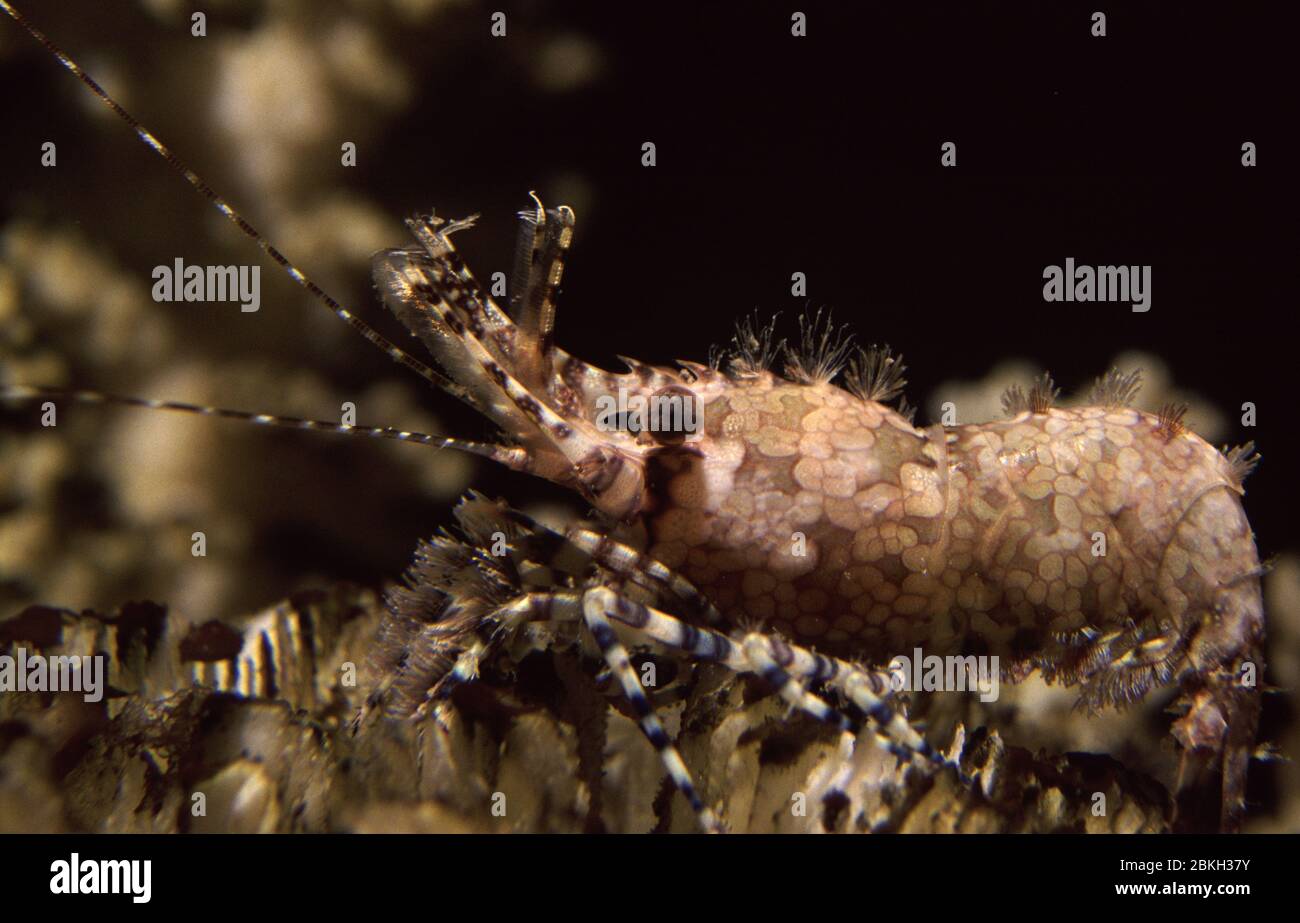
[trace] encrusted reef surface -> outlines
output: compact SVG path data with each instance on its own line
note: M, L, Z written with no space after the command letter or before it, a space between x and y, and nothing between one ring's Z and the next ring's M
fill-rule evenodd
M104 652L108 692L93 704L76 692L0 694L0 830L136 832L479 831L691 831L694 817L666 783L658 757L573 651L530 654L507 675L486 668L482 683L461 690L439 724L402 722L376 716L353 726L367 686L366 648L381 611L372 593L343 588L301 596L244 620L185 627L158 605L135 604L109 615L33 607L0 624L3 652L58 655ZM772 690L705 668L667 687L678 703L665 707L687 760L733 831L1136 832L1169 830L1167 796L1160 784L1104 755L1034 753L982 730L955 741L975 788L964 788L952 772L930 775L900 768L894 758L873 746L852 766L833 733L789 711ZM836 776L849 797L823 797Z

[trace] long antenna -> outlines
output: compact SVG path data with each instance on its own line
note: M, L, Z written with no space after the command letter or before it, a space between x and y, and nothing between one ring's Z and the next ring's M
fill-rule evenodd
M264 426L320 431L432 445L439 448L450 448L488 458L516 470L527 470L527 454L525 449L439 436L387 427L358 426L286 416L251 412L173 401L139 398L94 391L11 385L0 387L0 399L38 399L42 397L71 400L88 404L105 404L137 407L232 419Z
M400 348L338 302L291 262L238 212L150 131L102 89L100 85L84 71L80 65L63 51L6 0L0 0L0 7L55 57L113 112L133 129L139 138L162 158L217 209L284 269L289 276L372 344L431 383L474 406L473 400L464 388Z

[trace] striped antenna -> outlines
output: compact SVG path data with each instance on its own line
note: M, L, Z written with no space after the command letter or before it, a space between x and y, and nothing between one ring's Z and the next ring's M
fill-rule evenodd
M458 450L488 458L515 470L527 470L527 453L523 448L496 445L383 427L358 426L270 414L249 412L180 402L129 397L93 391L60 389L20 385L0 386L0 399L30 400L43 398L69 400L89 404L129 406L225 418L266 426L337 433L408 442Z
M429 382L477 408L465 389L397 346L323 290L285 256L151 132L117 102L69 56L57 46L6 0L0 0L0 7L56 58L111 110L134 130L138 137L164 160L217 209L286 271L291 278L376 347Z

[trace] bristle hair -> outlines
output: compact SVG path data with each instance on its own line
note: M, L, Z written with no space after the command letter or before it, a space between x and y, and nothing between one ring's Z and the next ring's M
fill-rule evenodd
M872 346L868 348L859 347L849 361L844 384L850 392L865 401L886 402L900 396L906 383L904 375L906 369L901 356L894 356L889 346Z
M1089 393L1088 400L1090 404L1113 408L1122 408L1130 406L1140 390L1142 382L1142 374L1140 369L1136 369L1126 374L1120 372L1119 368L1111 368L1105 375L1098 378Z
M1241 445L1229 448L1225 446L1223 452L1229 465L1231 476L1238 487L1242 486L1247 478L1253 473L1262 458L1255 450L1255 444L1252 440Z
M764 325L760 325L756 312L739 320L728 348L715 352L710 364L728 374L743 377L751 377L770 370L779 355L785 351L785 340L776 340L776 315Z
M814 315L804 314L799 317L799 339L797 347L786 344L784 369L787 377L793 381L803 384L816 384L828 382L838 374L847 362L853 347L852 335L847 326L836 327L830 311L818 309Z
M1184 419L1189 408L1188 404L1181 402L1169 402L1162 406L1158 413L1159 429L1167 441L1171 440L1185 431L1186 427Z
M1047 412L1054 404L1060 392L1047 372L1035 379L1027 394L1018 383L1006 388L1001 400L1004 412L1010 417L1026 411L1038 414Z

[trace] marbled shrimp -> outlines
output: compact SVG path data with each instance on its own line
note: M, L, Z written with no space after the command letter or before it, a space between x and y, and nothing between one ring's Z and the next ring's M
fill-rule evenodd
M463 535L442 534L421 545L405 586L389 593L390 617L375 642L373 710L419 718L438 714L457 685L475 680L481 664L545 623L593 643L705 829L723 828L661 725L629 659L628 645L657 645L765 679L792 707L855 737L870 728L897 757L940 771L953 764L912 727L892 699L886 663L916 645L937 653L998 655L1011 682L1037 669L1049 680L1080 686L1082 701L1095 709L1136 700L1158 685L1178 684L1181 716L1172 727L1186 764L1217 762L1222 773L1222 827L1237 827L1258 720L1263 622L1258 555L1239 497L1254 459L1248 447L1222 454L1183 427L1175 409L1152 415L1129 408L1137 377L1113 372L1099 381L1088 406L1055 408L1050 382L1007 395L1008 420L975 425L915 427L908 415L886 405L902 391L901 363L886 350L853 350L828 324L806 319L797 348L774 341L772 329L742 325L731 350L709 362L656 368L629 359L623 375L601 371L554 345L554 302L576 218L568 208L525 210L507 313L478 285L450 240L473 219L448 223L431 215L407 221L417 243L377 256L374 277L387 305L432 354L441 373L392 343L325 293L10 5L2 7L293 278L376 347L493 420L504 439L489 445L386 428L351 426L159 401L14 385L0 391L8 398L57 397L220 415L262 424L358 434L469 451L573 489L596 510L598 526L555 533L502 504L472 496L457 511ZM693 401L703 423L694 433L601 425L601 406L617 394Z
M515 446L495 449L506 463L578 490L608 522L643 530L645 554L624 548L621 567L610 567L613 543L586 533L568 536L598 563L604 597L574 603L647 634L647 606L701 597L708 620L679 611L658 627L668 643L700 655L699 633L707 624L738 639L748 655L733 666L767 675L795 705L832 721L841 717L811 691L856 661L878 669L915 645L937 653L998 655L1008 681L1039 669L1047 680L1080 686L1083 703L1096 708L1138 700L1156 685L1179 683L1183 714L1172 733L1190 755L1221 759L1224 827L1235 827L1242 809L1245 764L1254 745L1263 618L1257 551L1240 500L1243 479L1254 463L1249 447L1222 454L1183 426L1178 408L1151 415L1129 408L1139 376L1113 371L1099 380L1086 407L1056 408L1050 379L1005 397L1009 419L977 425L919 427L883 402L901 391L902 364L886 350L857 350L819 318L805 319L799 348L773 342L772 328L741 327L732 354L668 369L628 360L624 375L595 369L551 345L552 301L575 218L569 209L544 210L523 213L525 233L515 278L525 280L511 316L496 307L457 258L446 232L464 227L432 219L411 224L422 245L381 257L375 273L388 302ZM612 393L654 399L685 390L701 410L699 431L671 433L597 427L596 407ZM866 669L878 698L854 702L906 751L922 749L884 700L879 674ZM614 576L652 592L648 604L606 583ZM601 644L615 672L627 657ZM663 591L669 580L684 581L690 592ZM847 363L843 388L833 382ZM711 647L707 659L728 659Z

